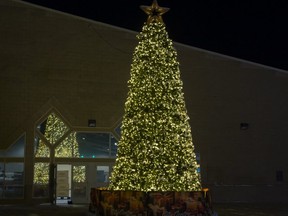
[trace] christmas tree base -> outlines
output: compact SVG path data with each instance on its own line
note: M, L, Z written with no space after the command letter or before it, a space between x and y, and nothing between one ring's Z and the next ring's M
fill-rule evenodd
M115 191L102 188L91 188L90 197L90 203L89 210L99 216L130 215L141 216L139 215L148 216L176 215L195 216L208 216L213 215L213 213L210 194L208 189L204 189L201 191L177 192L147 192L147 193L139 191Z

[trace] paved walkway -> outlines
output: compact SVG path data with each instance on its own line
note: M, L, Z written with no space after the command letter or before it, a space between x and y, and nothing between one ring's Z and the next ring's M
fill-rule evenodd
M24 205L0 205L0 216L89 216L91 215L88 210L88 206L84 205L55 205L45 204L43 205L28 206Z
M88 205L55 205L45 204L43 205L28 206L22 205L0 205L0 216L92 216L95 214L89 213L88 209ZM237 204L234 203L230 204L213 204L214 208L218 216L288 216L288 203L284 204Z
M218 216L288 216L288 203L262 203L264 204L259 203L255 204L249 203L231 203L227 204L214 204L214 209L218 214Z

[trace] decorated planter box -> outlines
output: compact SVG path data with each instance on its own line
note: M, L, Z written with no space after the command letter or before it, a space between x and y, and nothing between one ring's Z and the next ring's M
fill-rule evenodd
M91 191L90 211L94 212L98 216L119 216L123 215L140 216L153 216L174 215L196 216L213 215L209 192L208 190L188 192L147 192L147 193L139 191L114 191L95 188L92 188Z

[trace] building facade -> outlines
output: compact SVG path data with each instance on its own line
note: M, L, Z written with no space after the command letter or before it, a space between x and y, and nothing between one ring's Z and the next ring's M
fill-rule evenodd
M0 53L1 57L0 68L0 102L0 203L19 202L44 202L54 200L65 202L66 198L75 203L88 203L90 187L107 186L117 150L117 142L121 135L121 119L123 115L133 51L137 43L136 32L74 16L18 1L4 0L0 2ZM214 202L288 202L288 161L286 161L288 120L288 86L288 72L196 48L175 42L178 54L186 104L191 123L193 142L200 159L202 185L209 188Z

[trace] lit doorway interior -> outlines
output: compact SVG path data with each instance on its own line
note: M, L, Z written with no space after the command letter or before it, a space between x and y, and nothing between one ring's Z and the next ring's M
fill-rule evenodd
M56 204L61 204L82 203L86 203L87 201L87 191L86 170L86 166L84 165L59 164L58 164L57 166L56 181Z
M72 165L72 190L71 188L72 202L75 203L87 203L88 201L87 184L88 183L87 180L86 175L87 177L86 169L86 165L80 164L82 165Z
M56 174L56 204L66 204L71 203L71 184L72 166L69 164L59 164L57 165Z
M89 196L91 187L107 187L109 184L109 178L111 170L113 164L105 163L81 163L81 165L73 164L57 164L56 183L56 204L83 203L88 203L90 198Z

